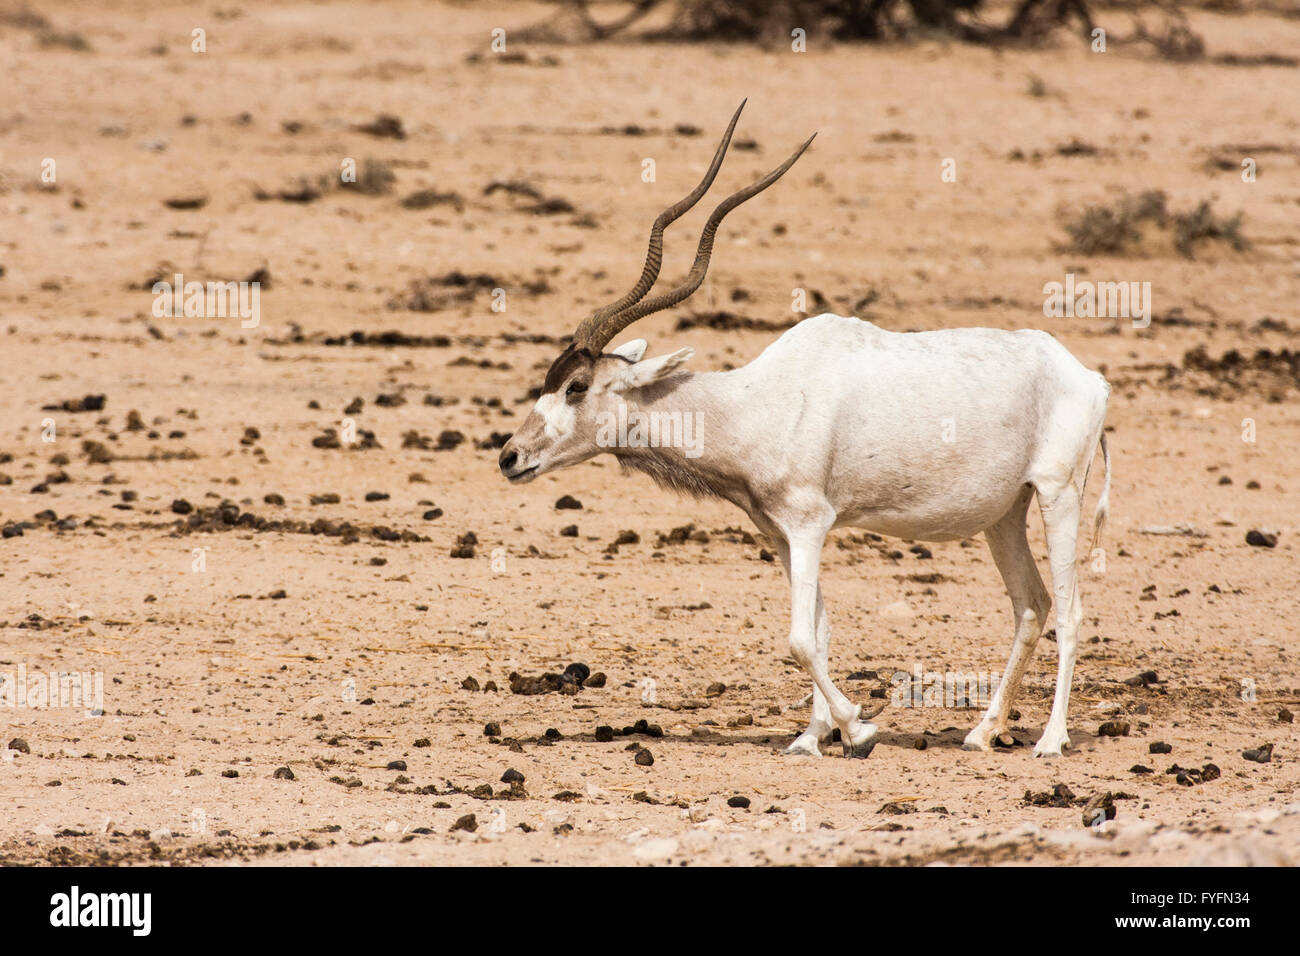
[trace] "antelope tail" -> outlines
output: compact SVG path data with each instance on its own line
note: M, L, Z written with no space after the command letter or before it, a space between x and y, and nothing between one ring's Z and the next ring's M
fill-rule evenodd
M1103 455L1104 467L1104 479L1103 488L1095 511L1093 538L1091 550L1097 546L1101 530L1107 518L1109 509L1109 496L1111 484L1111 464L1104 430L1100 436L1100 447Z

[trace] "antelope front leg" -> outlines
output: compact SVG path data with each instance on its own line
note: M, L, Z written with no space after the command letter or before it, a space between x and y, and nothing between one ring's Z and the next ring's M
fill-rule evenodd
M788 755L798 755L821 756L820 742L830 736L833 729L829 705L821 689L814 684L812 699L812 714L808 728L784 751ZM828 672L830 628L821 593L818 586L816 618L816 655L822 669Z
M824 619L825 611L821 601L818 581L820 556L824 533L803 537L793 536L789 539L790 573L792 592L792 622L790 636L791 654L798 663L810 672L816 688L825 702L831 721L840 728L845 755L867 757L875 744L876 726L860 720L860 707L849 701L830 681L828 666L829 629L827 624L827 648L825 654L819 653L818 640L819 616ZM817 728L817 696L815 692L813 724L805 736L813 734Z
M812 715L808 728L783 751L787 755L821 756L820 744L823 739L829 737L833 729L831 721L829 706L821 690L814 684L812 695ZM829 622L818 585L816 635L818 656L824 667L828 668L829 636ZM775 527L769 527L766 532L774 539L779 557L788 579L792 582L789 544L784 537Z

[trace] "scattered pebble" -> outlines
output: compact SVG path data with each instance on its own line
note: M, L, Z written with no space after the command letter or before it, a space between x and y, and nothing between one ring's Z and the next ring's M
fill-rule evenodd
M456 546L451 549L450 556L454 558L469 559L475 557L475 547L478 542L476 535L471 531L460 536L457 540Z
M1175 763L1164 772L1168 775L1174 775L1178 785L1191 786L1219 778L1221 774L1220 768L1212 763L1207 763L1202 769L1190 768L1183 768Z
M1148 670L1124 680L1125 684L1131 686L1149 686L1160 682L1156 672Z
M1261 547L1270 549L1275 547L1278 539L1278 534L1275 532L1270 532L1252 529L1246 535L1246 543L1251 546L1256 547Z
M1109 792L1095 795L1089 799L1082 813L1082 822L1085 827L1094 826L1106 820L1114 819L1117 814L1113 794Z
M1265 743L1253 748L1243 751L1242 755L1246 760L1259 763L1267 763L1271 761L1274 747L1273 743Z
M1050 792L1044 792L1034 793L1027 790L1024 795L1023 802L1028 805L1038 806L1069 807L1077 799L1068 786L1063 783L1057 783Z

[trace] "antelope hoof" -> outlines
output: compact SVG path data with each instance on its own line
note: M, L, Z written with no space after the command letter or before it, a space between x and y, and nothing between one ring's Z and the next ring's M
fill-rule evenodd
M863 759L869 757L876 744L877 727L873 724L863 723L858 725L848 733L841 731L844 757Z
M981 751L985 752L993 750L993 741L1002 731L994 726L981 723L968 734L962 745L962 749L966 751Z
M786 755L821 757L821 752L818 745L818 736L811 732L805 732L783 751Z
M1053 735L1046 732L1034 748L1034 757L1060 757L1064 748L1071 745L1067 734Z

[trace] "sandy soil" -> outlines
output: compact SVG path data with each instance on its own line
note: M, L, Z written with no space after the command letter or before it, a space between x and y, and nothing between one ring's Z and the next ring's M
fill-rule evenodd
M103 676L103 716L75 707L0 706L0 861L222 863L1279 863L1300 861L1297 727L1278 718L1298 703L1300 383L1287 357L1206 371L1185 353L1290 348L1300 324L1300 142L1293 67L1169 63L1136 48L1093 54L1072 38L1040 51L1003 52L934 43L869 49L813 43L808 52L642 42L489 48L491 30L537 23L550 8L519 5L292 3L204 6L50 2L41 7L62 42L9 15L0 24L0 268L0 525L0 674L86 671ZM513 489L497 474L495 443L527 414L527 396L577 320L633 281L651 218L695 183L732 108L750 99L719 193L772 166L814 128L819 140L787 180L728 219L706 288L684 307L642 323L653 352L692 344L700 369L747 362L776 332L675 327L680 318L717 311L779 324L791 321L791 289L818 290L829 308L899 330L975 325L1046 328L1110 381L1115 481L1104 568L1081 554L1085 620L1066 758L1034 760L1055 677L1054 644L1043 640L1025 681L1014 748L982 755L958 749L975 709L887 706L870 760L786 758L779 753L806 721L808 682L786 655L787 587L744 517L725 504L680 500L605 459ZM981 540L911 549L838 531L824 553L834 679L864 703L899 671L1000 671L1011 643L1010 603ZM1119 256L1068 252L1060 214L1143 189L1162 189L1175 212L1211 199L1218 214L1242 213L1247 249L1208 239L1187 259L1157 227ZM269 273L256 329L233 318L155 318L151 282L179 271L197 281L244 279ZM1042 287L1065 276L1151 282L1154 321L1044 317ZM1211 54L1298 54L1300 18L1195 14ZM557 672L575 661L608 678L575 694L513 695L509 675ZM670 230L665 277L687 268L704 210ZM376 448L313 446L348 416ZM1085 827L1083 803L1109 791L1118 815L1103 828ZM346 157L370 172L373 195L337 184ZM383 113L400 118L404 139L361 131ZM1174 765L1221 772L1185 786L1164 771ZM1249 530L1278 532L1275 548L1248 546ZM466 532L477 536L474 558L451 557ZM100 410L64 410L85 395L106 396ZM1128 736L1097 736L1105 720L1127 722ZM688 524L708 540L659 540ZM1276 746L1267 764L1242 757L1265 742ZM384 346L364 337L391 331L415 337ZM206 29L207 53L189 51L194 27ZM1241 181L1243 157L1258 160L1257 182ZM1075 797L1034 805L1060 783ZM956 159L957 182L940 181L943 159ZM405 308L422 281L426 312ZM622 735L639 720L663 736ZM538 196L488 187L529 183ZM1030 538L1045 569L1038 517ZM627 529L640 541L608 548Z

